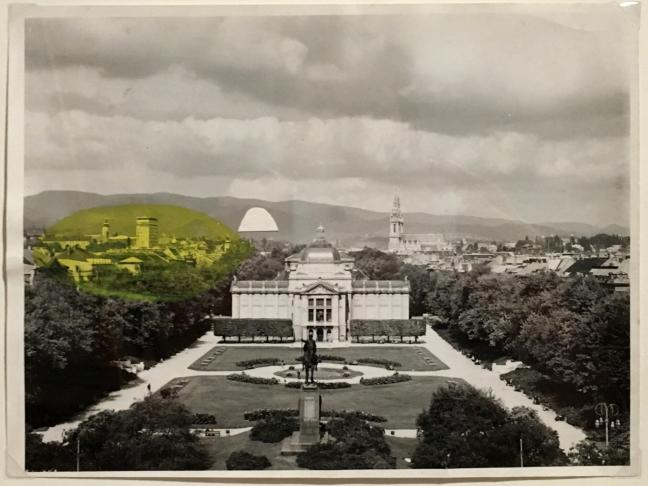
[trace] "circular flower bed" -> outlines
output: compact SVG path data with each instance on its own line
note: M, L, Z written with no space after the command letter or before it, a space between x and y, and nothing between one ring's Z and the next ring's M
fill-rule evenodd
M345 370L340 368L329 368L320 366L315 372L315 377L316 381L322 381L338 379L349 379L364 375L360 371L349 369ZM297 378L297 370L282 370L274 373L274 375L283 378ZM301 371L301 377L303 378L305 372Z

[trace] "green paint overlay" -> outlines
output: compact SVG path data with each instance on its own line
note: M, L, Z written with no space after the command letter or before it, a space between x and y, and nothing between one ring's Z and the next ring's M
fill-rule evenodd
M223 223L197 211L171 205L123 205L86 209L75 212L48 228L32 251L35 263L44 271L75 284L79 289L92 294L139 301L165 301L182 300L206 293L234 271L252 252L252 246Z

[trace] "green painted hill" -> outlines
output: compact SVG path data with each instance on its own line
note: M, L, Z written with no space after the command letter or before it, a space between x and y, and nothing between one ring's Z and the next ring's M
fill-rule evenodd
M153 204L149 205L139 204L113 206L97 207L78 211L60 220L46 230L46 235L61 238L75 238L84 237L90 234L100 234L102 226L105 220L109 220L111 235L116 233L122 235L135 236L136 217L144 216L158 218L158 234L174 235L178 238L193 238L204 237L208 239L218 241L228 237L233 241L238 239L238 234L221 222L203 213L178 206Z

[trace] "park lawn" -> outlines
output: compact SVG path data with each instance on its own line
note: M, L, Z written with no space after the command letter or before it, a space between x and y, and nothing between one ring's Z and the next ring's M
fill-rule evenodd
M193 413L208 413L216 416L219 428L235 428L251 426L252 423L243 419L244 412L262 408L298 408L299 390L287 388L282 385L261 385L231 381L222 376L197 376L173 379L166 387L181 379L189 382L178 391L178 399ZM378 424L382 427L392 428L415 429L417 416L429 406L431 395L437 388L446 384L448 380L464 383L463 380L450 377L436 376L416 376L410 381L384 385L366 386L357 384L347 388L332 390L321 390L323 409L358 410L382 416L389 422Z
M393 361L401 363L401 367L396 368L401 372L412 371L435 371L449 369L444 363L424 347L411 345L399 346L377 346L361 345L343 348L321 349L317 352L321 355L333 355L342 357L348 361L359 360L363 358L375 358ZM258 347L254 346L216 346L191 365L189 368L200 371L225 371L243 369L236 366L237 362L261 358L276 358L283 361L288 365L297 365L296 359L301 355L301 349L297 347L275 346ZM214 351L219 348L226 350L206 365L200 364L204 359L213 355ZM425 357L431 362L426 362Z
M210 470L226 470L226 461L232 452L242 450L252 454L266 456L272 465L270 470L291 470L302 469L296 465L296 456L281 456L281 443L263 443L249 439L249 432L229 437L208 437L200 440L206 448L210 457L213 461ZM409 468L409 464L404 461L405 456L411 458L418 443L416 439L399 438L386 436L386 440L391 449L391 455L397 458L396 469Z

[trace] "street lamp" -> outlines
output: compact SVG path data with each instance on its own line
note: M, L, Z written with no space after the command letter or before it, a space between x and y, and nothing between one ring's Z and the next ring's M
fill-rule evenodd
M615 420L611 418L619 414L618 406L613 403L609 403L601 402L596 405L594 411L600 417L594 421L597 428L603 425L605 426L605 439L606 447L609 447L609 428L620 427L620 419Z

